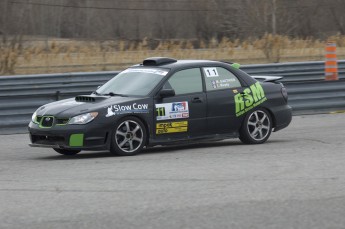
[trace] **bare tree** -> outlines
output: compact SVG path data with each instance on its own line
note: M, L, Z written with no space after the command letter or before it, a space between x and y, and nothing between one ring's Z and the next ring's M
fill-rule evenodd
M335 1L331 4L330 5L329 9L331 13L335 25L338 31L343 35L345 35L345 14L344 16L345 2L342 0L333 0Z

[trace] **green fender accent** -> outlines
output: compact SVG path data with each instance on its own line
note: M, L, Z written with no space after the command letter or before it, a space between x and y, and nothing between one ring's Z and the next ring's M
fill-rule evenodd
M69 146L74 147L80 147L84 145L84 134L73 134L71 136L70 135Z

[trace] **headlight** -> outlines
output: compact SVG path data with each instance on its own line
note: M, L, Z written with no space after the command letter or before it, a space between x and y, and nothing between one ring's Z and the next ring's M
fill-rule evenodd
M99 112L90 112L92 113L88 113L76 116L70 119L71 120L67 123L70 124L86 124L90 122L95 118L97 117L98 113Z
M37 116L37 111L35 111L32 116L32 122L38 124L36 120Z

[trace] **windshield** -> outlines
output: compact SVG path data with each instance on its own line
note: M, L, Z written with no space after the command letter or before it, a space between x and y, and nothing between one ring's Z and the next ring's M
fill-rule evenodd
M168 69L148 68L130 68L115 76L115 77L99 88L95 93L102 95L125 95L144 96L148 95L154 88L163 78L168 72Z

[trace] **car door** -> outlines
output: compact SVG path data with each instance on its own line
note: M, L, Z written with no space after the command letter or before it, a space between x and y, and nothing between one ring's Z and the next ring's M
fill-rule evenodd
M242 92L242 86L238 78L231 72L229 70L222 67L203 67L202 70L204 76L207 95L207 129L210 134L218 134L233 133L237 131L241 124L240 118L236 118L236 104L234 99L235 95Z
M191 68L178 71L171 76L166 82L162 88L174 89L175 93L175 96L155 99L155 105L156 113L154 118L156 138L170 138L179 139L191 137L196 137L205 134L206 128L206 96L203 90L203 86L201 70L200 68Z

